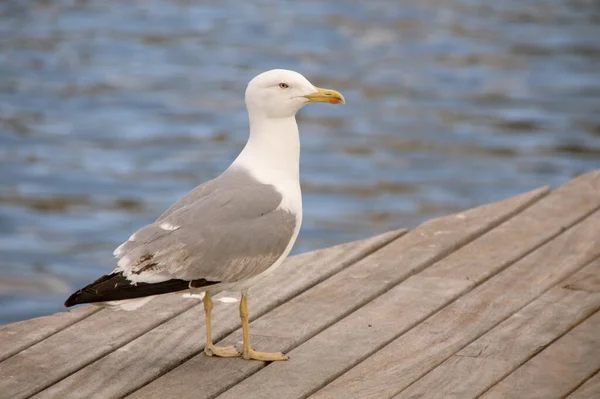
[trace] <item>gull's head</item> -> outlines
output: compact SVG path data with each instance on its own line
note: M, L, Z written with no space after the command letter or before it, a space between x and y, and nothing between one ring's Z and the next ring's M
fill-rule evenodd
M305 77L298 73L290 70L275 69L262 73L251 80L246 90L245 97L246 105L250 113L259 114L269 118L280 118L293 116L304 106L309 103L322 102L334 104L341 104L345 103L344 97L338 92L334 90L318 88L311 84Z

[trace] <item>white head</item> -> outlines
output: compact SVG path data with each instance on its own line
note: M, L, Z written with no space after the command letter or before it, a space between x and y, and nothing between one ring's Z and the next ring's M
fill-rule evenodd
M298 73L290 70L274 69L260 74L251 80L246 89L245 100L249 115L259 115L269 118L281 118L292 117L306 104L314 102L326 102L334 104L345 103L344 97L336 90L323 89L313 86L305 77Z

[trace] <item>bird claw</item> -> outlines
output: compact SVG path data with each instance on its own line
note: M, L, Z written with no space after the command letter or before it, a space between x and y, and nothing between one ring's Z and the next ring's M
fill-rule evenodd
M252 349L247 350L243 350L242 357L247 360L271 361L284 361L289 359L289 357L281 352L261 352L255 351Z
M242 354L233 346L219 347L213 345L205 347L204 352L209 357L215 356L220 357L238 357Z

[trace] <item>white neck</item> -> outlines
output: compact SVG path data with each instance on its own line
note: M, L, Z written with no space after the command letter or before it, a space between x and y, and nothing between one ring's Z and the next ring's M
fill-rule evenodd
M267 118L262 115L255 117L251 114L249 118L250 126L250 135L247 144L231 166L243 166L257 179L263 183L278 186L292 184L299 184L299 161L300 153L299 132L295 117L281 118Z

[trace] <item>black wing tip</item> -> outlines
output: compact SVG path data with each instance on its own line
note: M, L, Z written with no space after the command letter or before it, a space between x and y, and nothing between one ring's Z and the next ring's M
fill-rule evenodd
M76 305L89 303L100 302L102 301L101 297L100 297L86 293L83 289L77 291L67 298L68 299L64 302L64 306L68 308ZM90 286L86 287L87 288Z
M68 308L80 304L90 303L93 302L97 302L98 300L94 300L94 296L88 295L85 291L118 275L117 273L113 273L106 275L104 275L82 289L78 290L70 296L67 299L64 303L64 306Z
M122 272L102 276L92 283L72 294L64 303L65 307L69 307L81 304L132 299L163 294L185 290L191 288L197 288L217 284L217 282L200 279L189 281L174 279L158 283L141 283L133 284L123 276Z
M79 300L79 296L80 298L81 291L78 291L73 294L64 302L64 306L68 308L69 307L71 307L80 303Z

